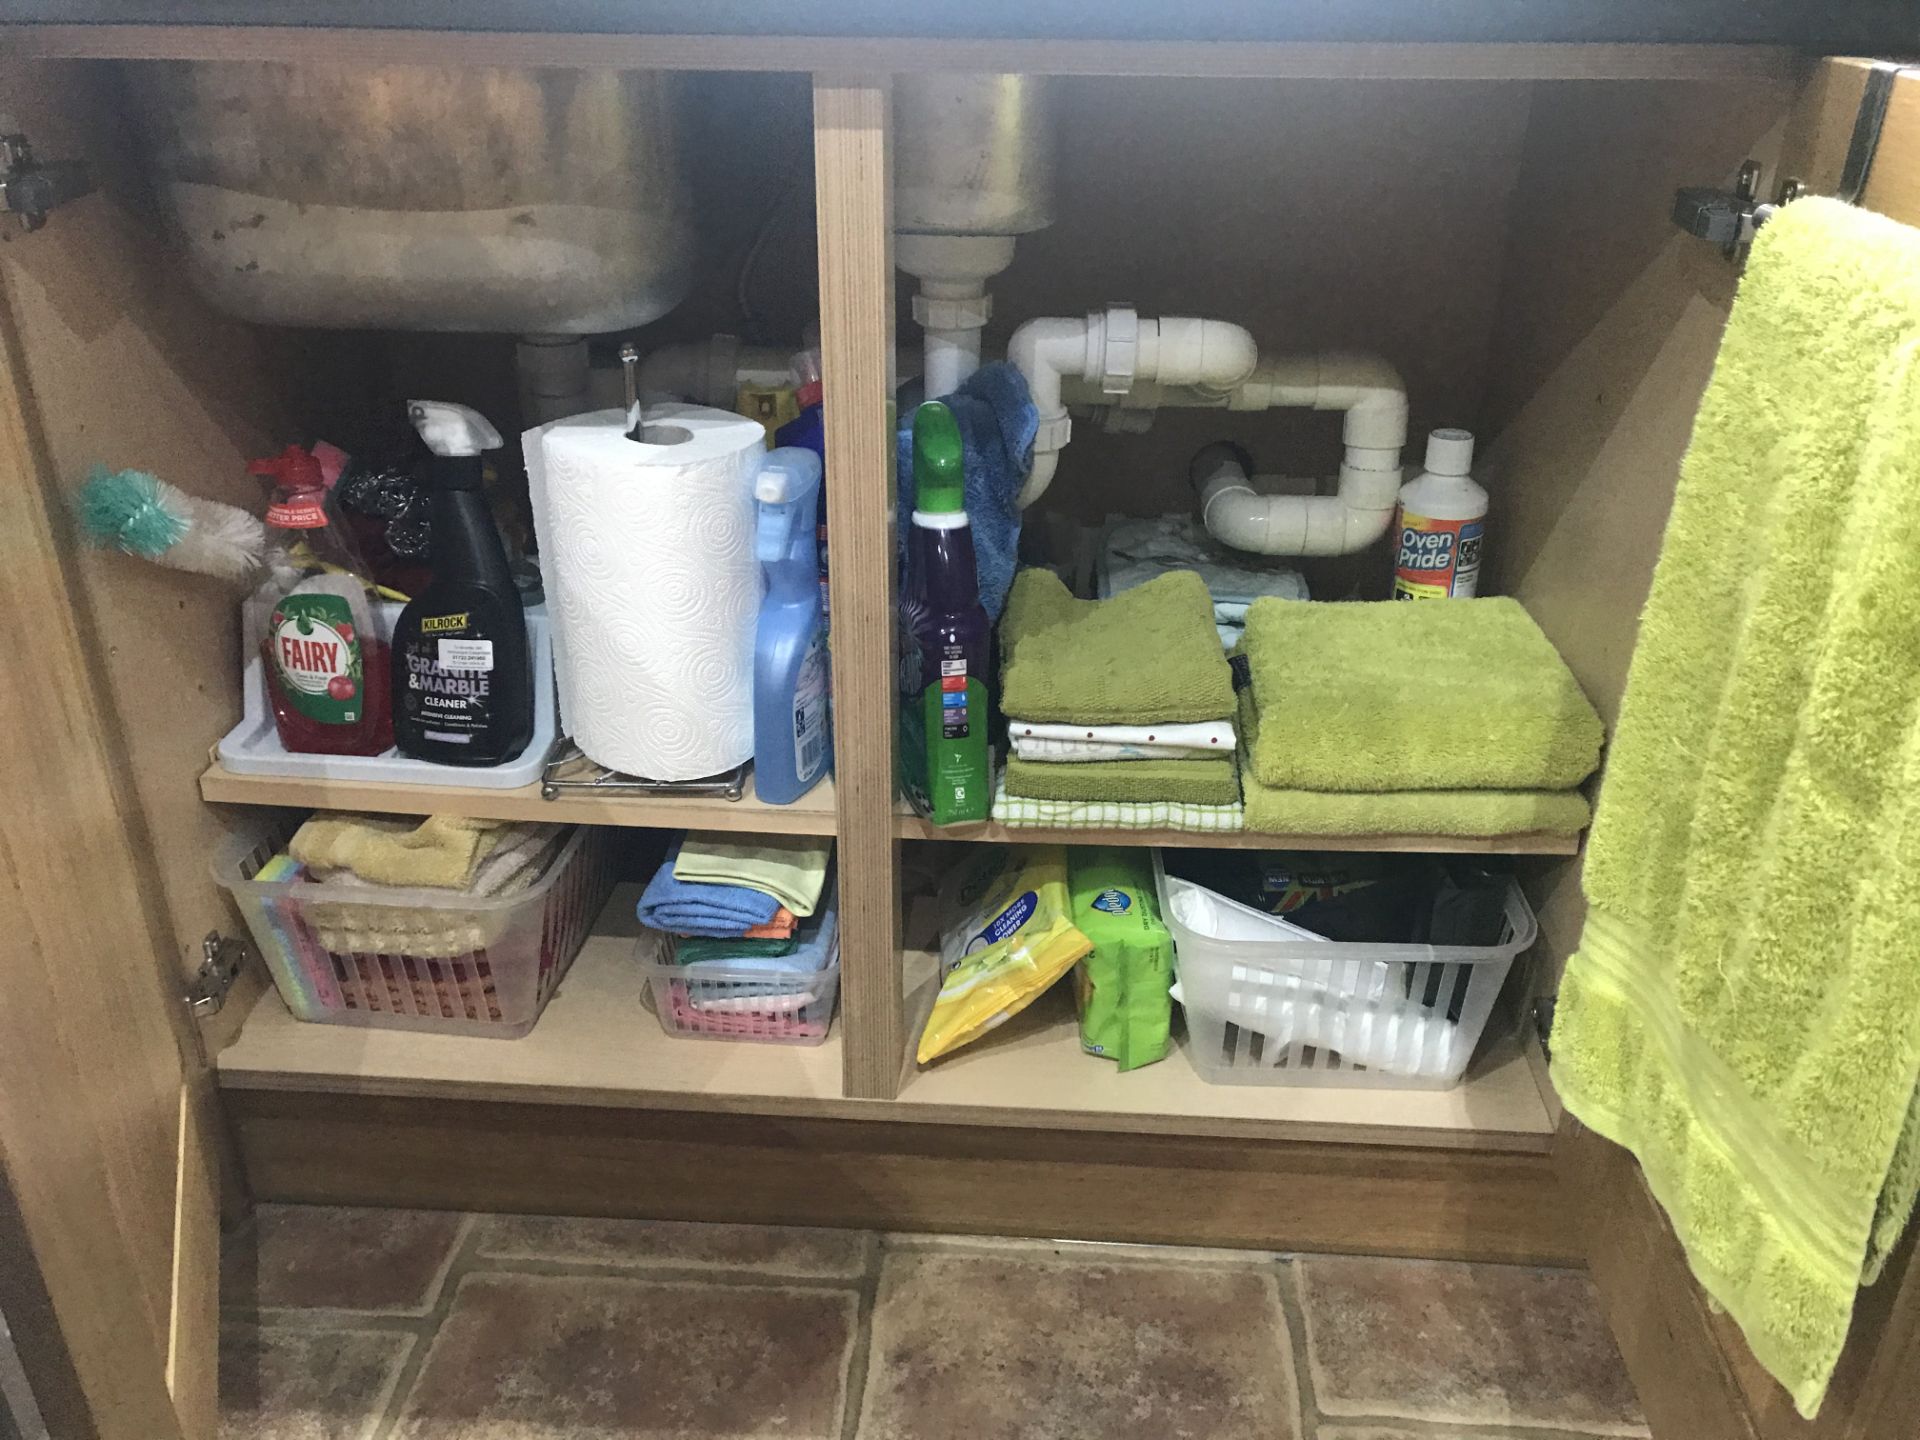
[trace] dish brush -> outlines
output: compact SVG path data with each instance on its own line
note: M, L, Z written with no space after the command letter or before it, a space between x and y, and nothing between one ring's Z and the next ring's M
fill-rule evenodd
M95 548L113 548L169 567L232 581L244 581L260 568L267 544L264 521L237 507L191 495L149 473L132 469L113 472L96 465L76 496L76 511L85 540Z

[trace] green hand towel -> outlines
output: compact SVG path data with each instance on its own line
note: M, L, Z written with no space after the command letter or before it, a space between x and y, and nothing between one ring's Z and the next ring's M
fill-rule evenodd
M1232 805L1240 800L1238 777L1232 756L1186 760L1061 763L1008 759L1005 768L1005 786L1009 795L1042 800L1094 800L1120 802L1176 802L1200 805Z
M778 958L794 954L800 947L798 939L753 939L741 937L714 938L682 936L675 939L673 957L676 963L687 964L750 958Z
M767 835L749 838L737 834L713 832L688 832L673 866L673 876L684 881L747 886L773 896L796 917L812 916L825 884L833 843L829 837Z
M1472 788L1444 790L1326 791L1266 785L1255 774L1246 752L1258 742L1258 716L1249 698L1243 694L1241 773L1247 831L1308 836L1341 836L1421 833L1459 837L1502 836L1533 833L1576 835L1589 823L1588 800L1577 790L1511 790Z
M1425 602L1336 602L1256 601L1250 609L1244 643L1260 725L1259 743L1250 749L1253 772L1269 786L1338 792L1476 788L1567 790L1595 770L1603 737L1602 723L1550 641L1515 599L1490 598Z
M1332 792L1268 787L1249 773L1243 777L1247 831L1296 836L1358 836L1400 833L1470 838L1531 834L1576 835L1587 825L1590 807L1580 791L1522 791L1471 789L1444 791Z
M1107 600L1079 601L1051 571L1029 568L1017 574L999 630L1002 665L1002 708L1009 717L1038 722L1149 724L1229 719L1235 708L1231 675L1214 625L1212 603L1204 581L1193 571L1173 572Z
M1812 1417L1825 1394L1861 1281L1875 1278L1911 1209L1920 1174L1914 1110L1920 1038L1920 496L1920 233L1870 213L1815 198L1785 207L1756 243L1693 434L1640 632L1583 876L1590 912L1559 996L1552 1075L1573 1114L1636 1154L1705 1288L1741 1326L1755 1355Z

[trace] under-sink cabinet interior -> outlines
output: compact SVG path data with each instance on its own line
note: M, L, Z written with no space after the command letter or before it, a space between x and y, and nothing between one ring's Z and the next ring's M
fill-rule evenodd
M1336 516L1361 433L1337 391L1391 376L1401 395L1393 474L1438 426L1472 431L1489 504L1480 593L1518 597L1607 724L1614 719L1677 468L1739 268L1672 220L1676 189L1732 185L1750 160L1763 198L1789 181L1830 193L1844 157L1843 71L1770 48L1592 46L1421 65L1324 52L1271 73L843 74L605 65L372 59L22 58L0 70L14 121L42 157L84 160L94 188L0 248L9 319L6 359L29 391L63 593L84 634L121 768L112 776L182 980L200 972L205 936L248 932L208 863L237 829L320 811L596 826L614 884L577 959L532 1032L512 1041L301 1022L253 962L199 1028L245 1177L259 1196L533 1204L540 1185L589 1208L673 1209L673 1169L701 1138L780 1161L733 1208L755 1214L820 1151L824 1173L885 1175L894 1155L1033 1163L1063 1134L1087 1157L1159 1174L1249 1165L1262 1172L1199 1226L1242 1243L1282 1142L1331 1187L1298 1214L1295 1239L1534 1259L1567 1258L1575 1242L1546 1196L1557 1112L1536 1020L1581 924L1576 834L1436 835L1409 825L1348 837L933 825L896 797L896 385L1005 355L1026 323L1050 316L1107 334L1105 357L1048 382L1072 428L1041 426L1022 554L1083 574L1110 519L1193 513L1195 453L1227 441L1269 476L1321 477L1314 515ZM93 466L142 469L198 497L259 509L248 462L293 442L388 443L418 395L470 404L500 429L496 509L516 551L532 545L518 434L573 408L620 406L624 342L654 381L726 410L816 332L823 367L835 773L794 803L688 795L260 773L215 752L243 714L239 593L220 582L78 545L60 507ZM1183 1053L1131 1074L1082 1055L1064 990L940 1064L912 1060L938 964L932 893L977 846L1092 843L1510 856L1539 933L1512 969L1465 1081L1451 1090L1208 1084ZM761 1045L669 1037L647 1009L635 967L637 893L676 830L829 837L837 843L840 1005L823 1044ZM1192 318L1250 335L1274 386L1271 405L1182 392L1174 351ZM1316 598L1385 598L1393 561L1387 539L1294 562ZM886 1194L884 1177L850 1208L995 1229L1011 1217ZM1365 1163L1408 1204L1345 1217L1344 1167ZM1154 1236L1170 1228L1099 1203L1057 1231ZM596 1146L656 1175L620 1198L588 1174ZM500 1168L453 1150L458 1131L513 1154ZM1154 362L1172 378L1148 383L1112 367ZM943 212L962 178L973 187L970 214Z

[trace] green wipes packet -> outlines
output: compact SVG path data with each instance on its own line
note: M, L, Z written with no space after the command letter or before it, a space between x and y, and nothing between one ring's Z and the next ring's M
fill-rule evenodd
M1083 1048L1090 1054L1112 1058L1123 1072L1162 1060L1169 1050L1173 941L1159 914L1150 849L1118 847L1075 847L1068 852L1071 905L1074 925L1092 942L1092 952L1075 966L1074 982Z

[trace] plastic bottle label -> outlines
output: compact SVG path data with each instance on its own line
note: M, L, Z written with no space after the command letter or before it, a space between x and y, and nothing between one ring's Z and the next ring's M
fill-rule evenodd
M322 592L284 596L275 608L270 621L271 653L281 692L298 713L321 724L357 724L362 717L363 656L347 599Z
M828 674L826 650L816 635L802 660L796 680L794 710L794 745L796 777L803 784L810 782L824 764L827 748L828 718Z
M1485 523L1484 516L1466 520L1449 520L1419 515L1401 510L1394 594L1395 600L1466 598L1475 595Z
M276 500L269 505L265 518L267 526L287 530L304 530L325 528L329 524L321 498L316 493L302 491Z
M493 693L495 646L493 640L460 633L473 627L472 612L418 617L417 632L400 646L404 676L400 700L402 712L423 738L437 743L471 745L486 734L496 709Z
M970 733L968 671L967 662L960 646L949 646L947 655L940 663L941 674L939 683L942 709L942 739L967 739Z
M483 639L441 639L437 642L439 667L445 670L489 672L494 669L493 641Z

